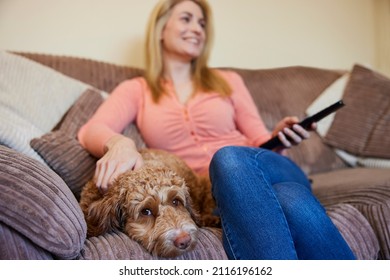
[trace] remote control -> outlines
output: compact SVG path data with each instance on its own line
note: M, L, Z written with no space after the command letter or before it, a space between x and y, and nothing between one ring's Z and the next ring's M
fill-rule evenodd
M306 118L299 123L297 123L305 129L309 129L314 122L317 122L332 113L344 106L346 104L342 101L344 100L340 100L335 103L329 106L317 113L311 116ZM262 148L270 149L271 150L279 146L283 145L278 136L276 136L271 139L265 143L259 146Z

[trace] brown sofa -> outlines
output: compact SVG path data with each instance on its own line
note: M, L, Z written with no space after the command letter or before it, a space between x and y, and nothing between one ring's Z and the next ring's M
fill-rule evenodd
M53 129L38 137L31 139L30 145L44 161L40 162L13 148L7 143L0 143L0 259L155 259L135 242L120 232L113 232L100 237L86 238L86 225L77 200L84 183L92 176L96 160L79 146L75 137L78 129L102 102L101 92L110 92L120 81L142 74L142 70L98 61L73 57L25 53L14 53L14 55L27 58L91 86L72 105ZM354 120L338 114L330 131L331 137L323 139L316 133L307 141L289 151L289 156L301 166L313 182L313 190L351 247L358 259L390 259L390 172L387 168L349 167L332 149L338 145L332 136L348 138L353 132L343 136L343 128L332 127L343 121L354 124ZM273 69L252 70L248 69L234 69L242 76L252 95L266 124L271 127L284 116L293 114L303 119L307 107L329 86L343 75L344 71L338 71L297 66ZM227 259L221 243L221 231L217 228L202 228L197 248L177 259ZM130 125L123 133L136 139L138 147L145 146L136 128ZM378 155L388 159L389 143L387 139ZM346 104L353 102L353 98L345 92ZM358 156L379 156L376 154L365 154L360 150ZM339 148L355 153L350 149L346 149L341 143ZM52 104L42 104L43 111ZM345 107L345 114L353 114L349 110ZM389 113L383 115L389 119Z

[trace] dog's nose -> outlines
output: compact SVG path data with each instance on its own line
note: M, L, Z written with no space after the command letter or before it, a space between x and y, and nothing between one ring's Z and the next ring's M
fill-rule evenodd
M189 247L189 246L191 242L191 237L190 235L186 233L182 233L175 238L174 243L175 246L180 249L183 250Z

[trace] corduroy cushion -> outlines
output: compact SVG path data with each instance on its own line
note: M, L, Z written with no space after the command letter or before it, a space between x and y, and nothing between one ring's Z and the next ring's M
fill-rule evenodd
M136 260L146 260L159 259L151 255L139 244L121 232L113 232L97 237L90 238L86 241L85 246L79 258L85 260L117 260L121 259ZM216 229L206 228L200 229L199 239L197 245L193 250L182 255L176 258L178 260L226 260L227 258L221 242L221 231Z
M379 259L390 259L390 251L389 247L390 241L390 173L388 169L362 168L349 168L313 175L311 177L313 181L313 190L315 195L326 208L336 204L350 204L362 213L373 229L377 237L380 246Z
M325 139L328 144L357 156L385 158L390 158L390 79L372 70L360 65L355 65L351 73L350 78L345 90L344 99L346 106L336 114L335 118Z
M35 244L56 256L57 258L70 259L77 257L84 244L86 233L86 224L83 218L82 212L74 196L61 178L46 166L24 155L6 147L0 145L0 222L13 229L30 240Z
M0 260L50 260L54 258L49 252L45 250L33 243L28 239L3 223L0 222Z
M90 154L82 147L77 139L77 133L81 126L89 119L104 100L101 93L94 89L88 89L79 98L64 117L62 121L55 130L46 134L41 137L32 139L30 145L45 161L66 183L72 191L76 198L79 199L81 191L84 186L93 176L97 159ZM135 126L131 124L125 130L123 134L132 138L135 142L138 148L145 146Z
M327 213L346 241L357 259L364 260L374 260L378 258L379 249L379 244L373 229L365 217L355 208L349 204L336 204L327 208Z

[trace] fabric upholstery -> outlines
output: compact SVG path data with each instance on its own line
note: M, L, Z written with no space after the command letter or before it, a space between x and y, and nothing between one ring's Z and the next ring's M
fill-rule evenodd
M349 204L340 204L342 203L330 206L327 209L327 213L340 232L348 243L355 256L357 259L374 260L378 258L378 254L380 249L379 244L373 229L364 216L355 208Z
M89 238L86 243L83 251L79 258L80 259L87 259L110 260L120 259L139 260L146 260L159 259L159 258L151 256L143 247L123 233L121 232L116 232L114 233L109 233L102 236ZM227 259L225 252L220 241L221 235L220 231L206 228L202 228L200 231L198 243L194 250L174 259L181 260L197 259L202 260L212 260L216 259L220 260Z
M76 257L79 253L84 244L86 233L86 224L84 220L79 218L83 215L79 206L74 196L61 178L46 166L30 158L4 146L0 145L0 222L13 229L30 240L38 246L44 248L55 256L65 259L70 259Z
M351 73L350 78L345 90L344 99L346 106L336 114L334 121L325 139L328 144L357 156L385 158L390 159L390 79L372 70L360 65L355 65Z
M378 238L380 247L379 258L386 259L390 259L390 249L389 251L390 238L390 173L388 169L359 168L347 168L310 176L313 181L313 190L315 194L324 206L328 207L335 204L344 203L350 204L360 211L366 218L370 224Z
M332 148L325 145L314 132L311 139L289 152L291 156L310 176L314 181L313 188L316 195L325 206L330 217L347 241L359 259L390 258L389 249L389 200L390 192L388 186L389 178L385 170L367 169L339 169L346 167L345 163L337 157ZM285 115L296 115L303 119L306 107L314 101L323 91L344 73L340 72L305 67L289 67L285 68L257 70L235 69L243 78L251 92L264 120L270 128ZM143 74L141 70L130 67L125 67L79 58L34 54L20 54L93 86L98 89L109 92L122 80ZM80 151L73 133L91 112L77 113L80 103L88 104L90 102L96 105L96 93L82 101L82 96L64 117L55 130L35 139L43 147L36 148L42 152L48 146L45 158L48 162L52 162L51 167L60 174L60 168L53 167L54 157L64 155L64 159L57 162L66 162L73 157L83 157ZM73 251L78 251L77 259L151 259L139 245L122 233L111 233L87 239ZM220 240L220 229L202 229L200 243L194 251L181 257L181 259L226 259ZM26 171L23 157L16 152L11 158L7 149L7 156L0 164L12 164L19 174L33 174L38 173L40 177L57 178L59 189L67 188L60 193L60 201L71 192L49 168L39 168ZM52 249L51 243L46 244L27 229L20 231L1 218L5 211L1 208L0 233L7 231L6 236L20 234L20 240L31 240L33 246L41 247L56 258L68 258L77 254L58 255L57 251ZM71 216L69 223L62 221L63 226L67 227L78 219L83 221L81 212L73 215L66 211ZM140 137L135 127L128 127L125 132L129 135ZM3 188L3 182L8 182L8 175L0 171L0 187ZM81 168L79 164L68 167L69 175ZM84 167L94 165L96 159L80 164ZM33 252L25 258L44 258ZM77 236L78 231L73 228L69 232L70 236ZM76 194L82 184L78 182L79 186L72 189ZM0 150L0 159L6 151ZM93 105L84 106L92 111ZM52 208L54 212L65 210L61 209ZM74 199L69 199L69 203L73 205ZM24 185L19 182L13 186ZM68 243L80 244L76 241ZM49 196L55 201L55 196ZM71 182L68 176L67 183ZM56 156L54 151L58 149ZM46 155L53 153L51 157Z
M2 51L0 53L0 66L1 70L0 81L0 103L2 106L0 112L0 143L19 151L39 161L44 162L29 145L29 141L34 137L38 137L45 133L49 132L56 124L73 103L89 85L60 73L50 68L23 57Z
M32 53L20 52L16 52L14 53L49 67L68 76L81 81L105 92L111 92L121 81L143 75L143 70L133 67L122 66L89 59L75 57L54 55Z
M49 260L53 259L53 255L48 252L35 244L13 229L9 227L5 224L0 222L0 260Z

